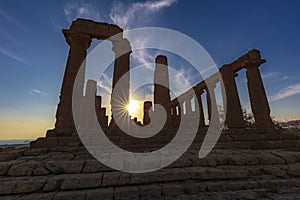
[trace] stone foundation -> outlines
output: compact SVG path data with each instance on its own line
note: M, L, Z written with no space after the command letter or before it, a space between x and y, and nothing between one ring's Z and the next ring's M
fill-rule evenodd
M95 159L82 147L65 147L32 149L28 148L15 149L11 148L0 149L0 199L107 199L258 199L266 197L288 199L297 199L300 189L300 156L299 147L300 141L298 136L277 134L257 133L254 138L250 133L243 136L228 133L222 135L220 142L214 150L204 159L197 158L199 147L193 146L178 160L166 168L150 173L132 174L116 171L102 164ZM264 141L271 144L271 149L251 149L231 148L224 144L233 143L232 140L247 143L252 137L252 143L260 143L257 141ZM270 141L277 141L274 136L286 139L288 145L275 147ZM293 146L290 141L295 141Z

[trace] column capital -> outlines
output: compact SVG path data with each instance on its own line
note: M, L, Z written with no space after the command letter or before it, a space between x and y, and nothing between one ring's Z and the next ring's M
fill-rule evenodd
M179 101L178 98L176 98L171 102L172 106L178 106L179 105Z
M225 74L229 73L233 73L233 69L232 69L231 65L225 64L227 65L224 65L219 69L220 73Z
M129 39L123 38L119 38L121 39L111 40L113 46L112 47L112 52L113 50L116 54L117 55L121 55L129 53L129 55L132 51L131 50L131 46L129 41L127 40Z
M76 44L82 46L86 49L88 49L90 46L92 41L90 36L88 34L82 33L76 33L72 32L69 30L63 29L63 33L68 44L71 46Z
M265 59L261 59L259 60L249 60L245 62L245 67L247 70L255 68L259 68L261 64L266 63L266 60Z
M207 82L207 83L204 88L204 90L208 91L207 92L211 89L213 89L217 86L216 85L215 83Z
M198 95L202 95L204 93L204 89L202 88L200 89L195 89L195 94Z

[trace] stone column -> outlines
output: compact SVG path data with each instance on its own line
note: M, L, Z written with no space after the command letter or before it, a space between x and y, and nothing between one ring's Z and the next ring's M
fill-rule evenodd
M206 79L207 85L206 89L205 87L206 93L207 102L208 110L208 117L210 122L212 119L212 114L214 113L218 114L218 108L215 95L214 90L215 86L216 87L215 83L209 83L208 79L207 81Z
M169 81L169 77L168 68L167 57L162 55L158 55L160 56L157 56L155 62L156 62L154 76L154 104L159 104L164 107L165 111L166 110L168 118L170 115L170 107L171 99L170 101ZM154 106L154 110L155 112L155 108Z
M165 109L167 117L166 119L166 123L164 127L171 127L172 125L171 110L171 101L169 87L169 79L168 66L167 57L162 55L160 55L156 57L155 61L154 82L154 112L156 112L157 111L156 104L160 105Z
M192 112L192 108L191 101L192 97L190 96L189 95L185 101L186 110L186 114L191 114Z
M204 127L205 125L205 120L203 108L203 105L201 96L204 91L203 90L197 91L199 90L195 91L198 104L198 106L195 105L196 111L197 112L199 112L199 125L200 127Z
M131 49L130 44L128 40L123 38L120 38L116 40L112 40L113 45L112 49L115 53L115 58L113 75L112 92L114 92L117 83L118 83L120 91L116 92L115 96L111 98L111 105L112 113L113 111L116 115L117 116L112 116L111 123L111 125L114 124L114 118L118 116L122 118L127 116L129 121L129 116L127 112L126 107L129 102L130 90L130 59Z
M144 125L149 125L151 121L150 116L149 114L152 108L152 102L150 101L146 101L145 103L144 101L144 106L143 110L144 109L143 124Z
M84 77L85 71L85 67L86 49L90 47L91 40L90 36L86 34L73 33L68 30L63 30L63 32L67 42L70 46L70 48L67 62L60 94L60 101L57 109L56 116L55 131L64 133L71 132L76 130L73 118L72 107L72 98L73 88L76 76L79 71L80 66L82 65L80 76L81 76L79 81L82 89L82 93L83 95L83 90L85 75Z
M254 61L250 61L246 63L246 67L247 71L246 72L248 89L250 98L251 106L252 111L254 116L257 127L262 128L273 128L274 126L273 122L270 116L270 109L266 94L261 76L260 74L259 67L262 63L265 63L265 60L256 60Z
M173 110L174 112L172 117L172 121L173 127L178 127L180 120L181 115L181 111L178 99L174 99L172 103L173 107ZM177 112L177 107L178 109L178 115Z
M224 65L220 70L222 79L221 80L223 84L224 88L221 89L224 90L225 88L225 94L223 94L223 98L224 104L226 101L225 108L226 113L225 120L225 124L227 128L241 128L245 127L245 123L243 119L243 115L240 101L236 84L235 79L235 74L232 69L233 68L229 65Z
M95 106L97 118L99 123L103 130L106 130L107 128L106 110L106 108L102 108L102 97L100 96L96 96L95 102Z
M96 107L98 103L97 100L96 96L97 92L97 82L93 80L88 80L86 86L85 96L84 98L86 99L85 104L86 102L85 108L86 116L87 118L81 121L86 120L86 124L88 129L95 129L97 126L98 125L93 123L96 121L92 120L96 115L97 117L97 112Z

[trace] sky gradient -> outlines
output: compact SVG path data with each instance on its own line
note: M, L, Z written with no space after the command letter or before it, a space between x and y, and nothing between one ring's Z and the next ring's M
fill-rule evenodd
M2 92L0 99L0 139L32 139L45 135L45 131L53 127L55 120L55 114L69 47L65 41L61 30L70 26L71 22L78 17L118 24L121 28L128 29L147 26L162 27L172 29L186 34L201 44L214 60L218 67L231 62L254 48L260 50L267 63L262 65L261 71L271 108L271 115L278 120L300 119L300 107L298 106L300 98L300 58L300 22L299 1L273 1L269 0L251 1L186 1L182 0L132 1L113 2L108 0L82 1L39 1L29 0L25 1L9 0L2 0L0 4L0 88ZM245 71L241 71L236 79L243 107L249 108L249 99L246 86ZM141 62L153 59L144 53L137 53L133 59ZM94 41L90 49L100 42Z

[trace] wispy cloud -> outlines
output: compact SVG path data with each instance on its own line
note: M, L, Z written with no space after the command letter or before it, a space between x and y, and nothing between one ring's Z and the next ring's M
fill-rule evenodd
M4 37L20 47L25 48L25 45L16 39L16 38L9 34L1 30L0 29L0 34Z
M289 77L285 75L280 74L282 73L274 72L268 72L266 73L262 73L262 75L261 75L264 80L267 80L280 81L289 79Z
M136 27L145 26L152 18L154 14L160 11L164 8L172 6L177 0L159 0L157 1L136 2L129 5L126 5L118 1L114 2L113 6L109 15L110 20L115 24L126 30ZM132 57L134 62L146 64L144 65L149 68L153 65L148 65L147 63L154 63L154 55L150 53L146 50L140 50L132 52ZM136 37L129 42L133 43L137 43L140 48L148 43L147 37L139 36L141 37Z
M269 98L271 102L286 98L287 97L295 95L300 93L300 83L296 83L298 84L291 85L287 87L275 94L269 97Z
M263 79L268 79L273 78L278 76L278 73L274 72L269 72L265 73L261 73L263 74L261 75Z
M8 50L1 47L0 48L0 53L1 53L11 58L24 64L27 64L20 56L15 54L15 53L8 51Z
M113 23L114 23L118 25L124 29L127 29L139 26L145 23L145 20L149 20L149 18L153 14L160 11L162 9L166 7L170 7L172 5L177 1L175 0L157 0L159 1L154 1L138 2L130 4L129 6L124 4L120 2L114 2L114 3L109 16Z
M35 95L33 94L45 95L43 96L48 95L46 93L40 90L35 88L31 88L28 92L30 93L28 94Z
M97 21L103 21L103 15L101 14L102 12L94 5L90 3L80 2L82 3L76 2L74 3L70 3L66 4L63 8L64 13L68 21L71 22L77 18L82 18L89 19Z
M97 86L100 88L101 92L104 92L108 94L111 94L112 90L111 91L112 85L112 78L111 78L106 74L104 73L97 82Z
M18 28L24 30L24 28L21 23L20 23L14 18L9 15L1 9L0 10L0 17L8 21L9 23L14 25ZM26 64L26 62L18 55L17 54L10 51L5 48L0 47L0 53L1 53L11 58L24 64ZM24 44L18 41L14 37L7 33L2 30L0 30L1 35L5 38L9 40L20 47L23 47L24 49Z
M172 70L174 69L169 70L169 77L174 77L170 79L170 85L172 93L172 98L173 98L180 95L181 94L191 88L191 81L192 76L189 74L189 70L184 70L184 68L182 68L178 70Z
M1 9L0 10L0 16L1 16L11 23L18 27L19 28L24 29L24 28L19 21L18 21L14 18L9 15Z

